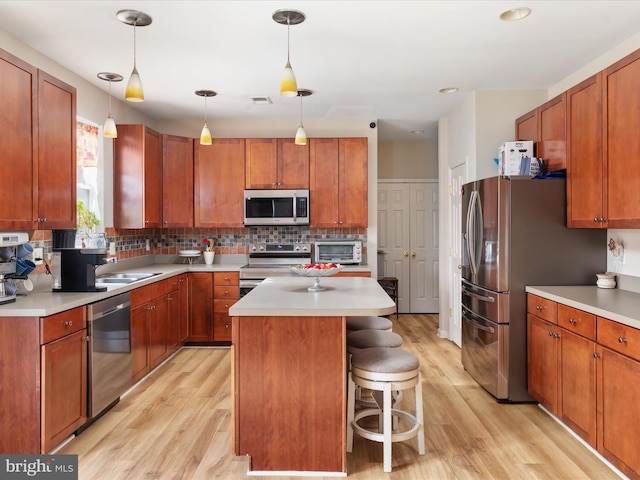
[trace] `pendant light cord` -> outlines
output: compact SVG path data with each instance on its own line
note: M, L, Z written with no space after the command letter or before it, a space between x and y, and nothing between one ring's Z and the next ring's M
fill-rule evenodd
M111 104L112 98L112 88L111 90L112 85L112 81L113 80L109 79L109 117L111 117L112 103Z
M136 63L136 53L137 49L136 44L136 33L137 21L137 17L134 21L133 25L134 27L133 32L134 30L134 70L137 70Z
M303 126L302 115L302 101L303 95L299 94L300 98L300 126Z

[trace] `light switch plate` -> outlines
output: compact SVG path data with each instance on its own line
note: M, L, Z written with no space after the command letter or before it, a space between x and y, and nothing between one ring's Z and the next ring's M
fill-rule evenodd
M34 248L32 253L34 264L39 265L43 264L43 248L39 247L35 247L37 248Z
M114 242L110 242L109 245L109 254L111 255L115 255L116 253L116 243Z

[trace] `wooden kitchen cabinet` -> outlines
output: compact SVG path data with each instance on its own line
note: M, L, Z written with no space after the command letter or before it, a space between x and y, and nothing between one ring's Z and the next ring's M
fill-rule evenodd
M162 142L160 134L144 125L138 124L117 125L118 137L114 139L113 147L114 151L113 167L114 203L114 227L128 229L161 228L163 224L163 209L162 197L163 193Z
M194 143L193 139L179 136L162 134L162 194L163 228L184 228L193 227L194 223L193 147Z
M310 226L318 228L366 228L368 224L368 138L315 138L309 140L310 148Z
M535 156L544 160L548 171L558 171L566 168L566 113L565 102L566 92L546 102L540 106L517 119L515 123L515 134L517 140L533 140Z
M558 339L558 329L556 325L529 313L527 317L528 367L528 393L552 413L557 416L559 411L558 396L558 386L559 382L558 369L559 344Z
M212 145L204 146L196 142L194 146L194 199L195 227L211 228L218 227L244 227L244 204L245 152L245 139L213 139Z
M170 279L172 294L176 299L171 301L176 303L170 304L169 321L170 338L173 338L173 334L177 336L177 347L182 346L185 342L188 336L188 322L189 308L188 285L188 274L181 274Z
M225 342L230 343L232 335L231 318L229 315L229 308L240 298L239 285L239 272L213 272L213 295L214 301L213 338L215 342Z
M637 421L640 417L640 404L638 400L640 393L640 330L617 323L598 316L597 321L597 350L598 360L597 364L598 392L597 396L598 450L605 458L631 478L640 479L640 452L637 447L640 440L640 431L637 427Z
M64 228L76 228L76 92L75 88L39 70L0 48L0 76L3 86L0 92L0 109L4 114L0 120L0 128L3 133L0 139L0 149L3 153L0 166L6 184L12 186L10 195L5 195L0 203L0 228L10 230L22 230Z
M49 452L85 423L87 419L87 329L85 307L79 307L46 317L0 317L0 363L2 370L0 377L0 454L43 454Z
M213 342L213 274L208 272L193 272L188 274L189 310L188 332L187 343Z
M247 138L245 146L245 189L309 189L309 145L296 145L294 139L286 138Z

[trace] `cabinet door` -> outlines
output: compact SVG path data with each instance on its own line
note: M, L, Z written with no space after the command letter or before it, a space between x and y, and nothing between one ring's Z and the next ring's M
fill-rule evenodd
M617 467L632 478L637 478L640 467L640 451L637 447L640 443L640 431L637 427L637 421L640 417L640 403L638 399L640 395L640 362L615 352L607 348L598 346L599 361L597 363L597 374L598 446L597 450Z
M603 71L603 96L604 146L607 167L606 214L607 228L640 228L640 189L637 184L640 177L640 141L637 134L640 130L640 112L637 107L640 103L640 50L636 51Z
M180 292L178 288L169 293L167 299L168 303L167 326L167 355L171 354L177 350L181 344L180 331L180 307L181 309L180 300Z
M537 110L534 109L515 120L515 140L529 140L533 141L535 146L539 139L538 134L538 121Z
M595 448L596 444L596 371L595 342L560 328L559 332L560 338L560 409L561 413L560 417L562 421L587 442Z
M187 273L180 275L178 280L179 286L180 307L179 318L179 344L182 346L187 339L189 330L189 326L188 322L189 316L189 290Z
M39 229L76 228L76 89L69 85L39 70L38 75L38 159L37 176L38 180L37 197Z
M143 377L150 371L149 354L149 305L147 304L132 309L130 313L131 331L132 373L132 382L135 383Z
M527 353L528 363L528 393L555 415L558 415L558 353L559 345L556 326L528 313L527 318L528 349Z
M82 330L75 333L41 346L42 370L42 379L41 400L42 404L41 431L41 453L47 453L87 421L87 353L86 330Z
M244 211L245 143L245 139L214 139L212 145L206 146L195 143L195 168L194 173L195 195L195 227L244 227Z
M249 138L245 140L246 144L245 149L245 189L274 189L279 188L277 160L278 156L277 145L277 139L271 138Z
M313 138L309 140L310 152L310 227L333 228L338 226L338 207L339 165L338 161L339 153L338 138Z
M213 274L209 273L188 273L189 289L189 303L190 307L189 318L189 334L187 340L190 342L209 342L213 340Z
M338 201L339 211L339 227L355 227L366 228L368 224L368 151L367 138L340 138L339 143L339 197Z
M167 347L168 341L167 337L168 331L168 318L169 306L168 295L155 299L149 307L149 357L150 369L153 369L165 359L167 355Z
M309 189L309 142L305 145L296 145L294 139L284 138L278 139L278 188L287 189Z
M162 157L163 161L162 170L163 181L162 186L163 227L171 227L180 228L193 227L193 139L170 135L162 135Z
M160 228L162 224L162 157L161 152L162 146L160 134L143 125L118 125L118 136L114 141L114 228Z
M537 109L537 113L539 121L539 136L536 153L537 157L541 158L545 160L548 171L556 171L566 169L566 122L565 117L566 113L565 100L566 94L564 93L546 102Z
M9 181L10 188L6 183L0 191L0 228L8 230L29 230L34 228L34 221L37 210L34 205L36 182L36 173L34 169L37 153L37 144L32 140L37 134L37 104L33 101L37 87L37 69L0 48L0 130L2 134L0 138L0 171L2 171L2 178Z
M602 221L605 217L606 168L603 159L602 128L602 106L601 75L597 74L572 88L567 93L567 226L577 228L606 228L606 223Z

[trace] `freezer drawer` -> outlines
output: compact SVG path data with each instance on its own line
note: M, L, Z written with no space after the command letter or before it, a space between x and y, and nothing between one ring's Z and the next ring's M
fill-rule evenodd
M466 371L484 388L499 400L508 398L508 333L509 325L494 323L475 314L463 306L462 311L462 363Z
M479 287L464 280L462 282L462 305L473 312L496 323L509 323L509 293L499 293Z

